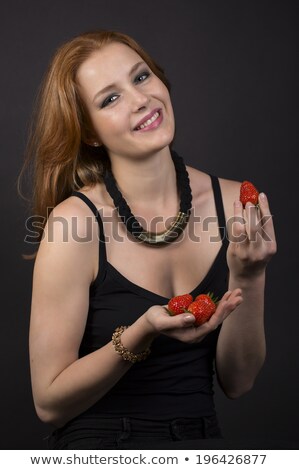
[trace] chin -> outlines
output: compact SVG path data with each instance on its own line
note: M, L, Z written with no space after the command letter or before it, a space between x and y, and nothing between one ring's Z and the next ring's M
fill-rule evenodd
M174 131L172 130L170 131L161 129L161 133L157 134L157 135L152 137L152 142L153 146L157 146L158 148L158 150L160 150L168 146L170 146L174 139Z
M165 148L169 148L172 142L172 139L168 139L155 143L154 143L150 146L144 146L142 150L140 151L143 153L150 153L148 154L159 152L165 149Z

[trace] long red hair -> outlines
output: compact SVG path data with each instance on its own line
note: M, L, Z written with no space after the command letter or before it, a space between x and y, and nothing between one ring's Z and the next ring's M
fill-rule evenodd
M80 66L92 53L113 42L123 43L135 51L147 64L166 86L170 91L170 86L162 68L151 58L135 40L125 34L113 31L96 31L80 35L62 45L56 52L49 66L37 98L37 104L27 147L25 162L19 178L19 193L21 186L20 182L26 169L32 164L32 177L31 212L45 221L39 227L41 239L44 226L51 211L55 206L71 195L73 190L77 190L86 185L91 186L101 181L104 169L110 164L108 155L103 147L97 148L87 145L84 139L91 129L90 122L79 95L76 80L77 71Z

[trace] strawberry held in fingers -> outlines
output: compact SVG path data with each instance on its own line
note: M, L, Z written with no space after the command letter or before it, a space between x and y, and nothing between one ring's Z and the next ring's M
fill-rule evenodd
M252 204L257 205L258 203L258 199L259 193L258 191L252 183L248 181L243 181L240 188L240 200L242 203L244 208L247 202L251 202Z
M209 294L202 294L198 295L194 301L190 304L187 311L191 313L196 317L195 326L199 326L208 321L215 312L217 307L217 298L214 298L213 294L207 293Z
M189 294L183 294L185 295L176 296L170 299L168 303L168 310L171 315L175 315L183 313L187 310L189 306L192 302L193 301L193 297Z

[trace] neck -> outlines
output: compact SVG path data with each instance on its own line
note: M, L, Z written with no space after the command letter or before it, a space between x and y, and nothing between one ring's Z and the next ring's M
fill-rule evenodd
M133 207L148 207L146 206L164 207L168 204L177 204L178 199L177 190L176 174L169 148L167 147L160 151L147 157L136 159L120 157L113 155L111 157L111 165L113 174L117 182L118 187L129 205Z
M142 166L137 171L136 166L132 166L127 164L121 167L134 172L129 174L129 178L121 179L125 184L131 197L135 191L134 197L137 202L136 207L141 207L138 195L136 192L138 188L143 193L145 188L140 186L139 182L139 178L143 178L146 186L145 196L141 198L143 202L147 200L147 205L143 207L152 212L159 210L156 202L170 193L173 195L177 190L174 180L178 182L179 190L181 194L180 206L180 212L172 224L160 233L155 230L145 230L131 212L130 207L117 187L117 183L114 176L109 172L104 175L104 181L106 188L114 203L128 230L134 237L140 241L153 246L158 246L167 244L172 242L180 236L188 221L190 212L192 205L192 194L188 174L182 158L174 153L174 166L171 161L172 157L169 150L162 159L162 154L155 154L152 158L156 162L151 164L142 162ZM162 188L155 189L155 194L159 196L153 197L149 200L148 195L153 193L152 189L148 187L150 183L163 184ZM165 214L170 206L170 202L168 205L161 206ZM149 176L143 172L146 167ZM149 217L150 212L146 213L147 220ZM128 186L131 180L132 187ZM167 177L169 171L171 174Z

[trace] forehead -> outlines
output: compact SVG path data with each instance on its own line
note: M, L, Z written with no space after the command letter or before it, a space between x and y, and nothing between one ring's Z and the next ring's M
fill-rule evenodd
M82 91L97 91L101 88L105 87L123 76L127 75L128 72L135 63L142 61L142 58L132 49L124 44L114 42L104 46L99 50L93 53L82 63L77 72L77 82ZM93 89L96 84L97 90ZM89 90L91 87L93 90Z

